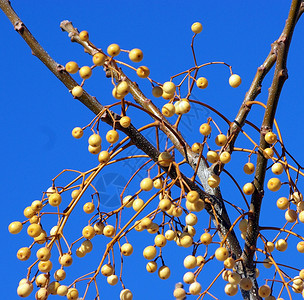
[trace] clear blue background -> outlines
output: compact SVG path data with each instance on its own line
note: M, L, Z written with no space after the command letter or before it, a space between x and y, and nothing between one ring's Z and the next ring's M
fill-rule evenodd
M224 61L232 65L234 72L242 76L243 83L238 89L232 89L227 83L229 75L228 69L222 66L211 66L201 71L209 80L209 87L203 91L194 91L195 97L215 107L233 120L258 67L270 51L270 44L279 37L287 17L290 1L116 1L111 4L107 1L12 1L13 7L40 43L58 63L64 64L73 59L81 65L91 65L91 59L79 46L70 42L66 33L61 32L59 25L62 20L71 20L78 29L89 31L92 42L104 49L111 43L119 43L122 49L142 48L144 55L143 65L149 66L152 78L160 82L168 81L171 76L192 66L190 45L192 34L190 27L193 22L200 21L203 25L203 32L196 38L195 45L198 62ZM8 235L7 226L13 220L23 220L23 209L36 199L40 199L42 194L51 184L51 179L64 168L86 170L96 165L96 158L86 151L86 137L80 141L73 139L70 133L73 127L86 125L94 115L70 96L66 89L31 52L1 11L0 16L1 40L1 73L0 77L1 103L1 196L2 200L1 219L2 242L1 247L1 294L3 299L17 299L16 290L18 281L26 275L28 263L16 260L16 253L19 248L30 244L30 239L26 237L25 230L17 236ZM278 109L277 118L287 147L299 162L303 162L303 77L304 23L301 19L296 28L288 60L289 78L284 87ZM134 254L124 262L124 284L133 291L134 299L172 299L174 284L182 279L182 275L185 271L182 262L184 256L190 254L190 250L169 246L164 249L165 262L171 267L171 277L166 281L160 280L156 274L148 274L145 270L145 260L142 256L142 250L146 245L153 244L153 237L147 233L131 234L129 239L134 245ZM85 85L85 89L106 105L112 101L110 84L101 72L94 72L94 76ZM266 192L262 216L263 224L284 224L283 213L275 207L276 194ZM102 253L104 238L84 260L76 259L69 278L83 274L85 269L94 270ZM214 116L207 110L199 108L192 118L186 119L184 133L190 144L199 139L197 127L210 116ZM247 161L244 154L227 169L239 179L240 185L252 180L241 173L242 165ZM236 189L231 189L231 182L227 177L222 189L224 198L238 205L244 205ZM101 276L99 280L102 299L118 299L120 286L110 287ZM119 192L120 184L106 187L108 174L118 174L116 169L109 168L99 182L100 188L108 196ZM295 254L282 257L282 263L303 267L297 260L303 259ZM271 80L271 72L263 83L263 92L257 99L265 103ZM80 209L74 219L74 224L85 226L87 219ZM249 116L249 120L259 122L263 113L263 109L257 108ZM132 166L126 165L119 182L124 182L133 172ZM198 279L205 288L213 279L203 272ZM151 94L147 81L134 77L150 98ZM215 295L220 299L227 298L222 293L224 283L220 278L218 291ZM133 118L134 124L141 124L147 120L137 115ZM156 98L155 103L161 107L166 102ZM128 61L127 56L122 54L118 59ZM204 225L208 220L207 215L203 213ZM286 187L280 195L288 196ZM303 227L298 227L298 233L303 232ZM80 234L81 226L74 229ZM221 265L215 261L219 271ZM300 177L299 188L303 185ZM130 192L137 190L135 185ZM104 131L110 129L103 125ZM222 127L223 133L228 128ZM209 274L215 271L209 269ZM34 293L29 298L34 299Z

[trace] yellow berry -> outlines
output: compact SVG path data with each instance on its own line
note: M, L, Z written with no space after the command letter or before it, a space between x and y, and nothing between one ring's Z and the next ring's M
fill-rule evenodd
M134 62L140 62L143 58L143 52L139 49L136 48L132 49L129 53L129 59Z
M269 179L269 180L267 184L267 186L269 190L274 192L278 191L281 187L281 183L280 179L276 178L273 178Z
M201 89L205 89L208 85L208 80L206 79L207 78L201 77L197 79L196 82L197 87Z
M227 140L227 139L226 135L222 134L221 134L217 135L217 136L215 140L215 142L218 146L222 146L225 145L225 144Z
M65 69L68 73L73 74L77 73L77 72L79 68L77 63L73 61L68 62L65 66Z
M27 231L28 235L34 238L35 237L39 236L41 234L42 230L41 226L38 224L31 224L27 229Z
M171 82L165 82L162 87L163 91L169 94L171 94L175 93L176 87L174 83L170 81Z
M144 66L139 66L141 67L137 68L137 72L136 70L137 75L141 78L146 78L150 75L150 71L148 67Z
M95 232L93 227L89 225L87 226L85 226L82 231L82 235L87 239L91 239L95 236Z
M172 103L169 103L165 104L162 108L162 114L166 117L172 117L175 113L175 107Z
M126 128L130 126L131 122L131 121L130 117L126 116L123 116L119 121L120 125L124 128Z
M202 288L200 283L199 283L195 281L196 282L191 283L189 287L189 291L191 295L196 295L200 294Z
M241 78L240 76L236 74L232 74L229 79L229 83L231 87L235 88L239 86L241 83Z
M203 28L201 23L200 22L196 22L192 24L191 28L192 32L195 32L193 33L197 34L201 32Z
M51 256L51 252L49 248L45 247L41 247L43 248L38 249L36 253L37 259L39 259L41 261L45 261L49 260Z
M281 197L277 200L276 204L279 209L284 210L288 208L289 206L289 202L287 198L285 197Z
M108 54L113 57L119 55L120 51L120 48L118 44L112 44L108 46L107 51Z
M64 254L63 255L59 257L59 262L62 266L66 267L71 266L71 265L73 262L72 256L70 254L66 253Z
M89 33L86 31L81 31L79 34L79 38L83 41L88 41L89 39Z
M8 227L9 232L12 234L17 234L21 231L23 226L21 222L17 221L13 221L15 222L10 223Z
M113 236L115 232L115 228L111 225L106 225L103 230L103 234L108 237L112 237Z
M81 97L83 93L83 88L80 86L75 86L74 88L73 86L72 92L71 90L73 96L76 97Z
M283 173L284 169L283 165L280 163L274 163L271 168L272 172L277 175L279 175Z
M228 250L224 247L220 247L216 249L215 254L216 259L220 260L218 261L223 261L227 259L229 255L229 254Z
M135 211L139 211L143 206L144 205L144 201L142 199L138 198L134 200L132 204L132 206Z
M200 238L200 240L202 243L203 244L207 246L208 245L212 242L212 237L210 233L203 233Z
M153 182L152 179L148 178L144 178L141 182L140 184L140 188L144 191L148 191L152 190L153 186Z
M80 77L84 79L87 79L91 77L92 73L92 69L88 66L84 66L80 68L79 73Z
M243 168L243 169L246 174L250 174L249 175L254 173L255 169L255 167L253 163L247 162L249 163L246 163Z
M30 258L31 252L30 248L26 247L23 247L19 249L17 253L17 258L22 261L28 260Z
M126 243L122 245L120 251L121 249L121 253L125 256L130 256L133 252L133 247L130 243Z
M77 139L79 139L83 136L83 132L82 128L78 127L75 127L72 131L72 136Z
M201 125L199 131L200 129L200 133L205 136L208 136L211 132L211 126L209 124L205 123Z
M62 198L60 194L58 193L54 193L52 194L48 197L48 201L50 205L55 207L60 205L60 204L62 200Z
M165 152L160 153L158 157L158 161L159 165L166 167L167 167L171 164L173 160L172 156L169 152L165 151Z
M160 234L159 234L155 236L154 241L155 245L158 247L164 247L166 244L166 239L164 235Z
M193 152L199 154L201 152L202 148L202 144L198 143L194 143L191 148Z
M156 248L153 246L147 246L143 251L143 255L145 258L150 260L155 258L156 254Z
M92 58L94 65L99 66L105 65L104 64L106 60L107 56L102 53L98 52L99 53L94 54L93 59Z
M32 206L29 206L25 208L23 212L24 216L29 219L33 217L36 213L31 207Z
M231 156L229 152L225 151L221 153L220 156L220 161L224 164L226 164L230 162L231 158Z
M107 163L109 161L110 157L110 155L108 151L101 151L98 156L98 161L101 163Z
M90 202L86 202L88 203L85 203L83 207L83 211L88 214L90 214L94 212L95 208L95 207L94 203Z
M209 186L213 188L215 188L219 186L220 182L220 177L215 174L211 175L208 179L208 181L207 181Z
M244 194L248 195L252 195L254 192L255 188L253 184L251 183L247 183L243 186L243 190Z
M158 272L158 276L162 279L164 280L169 278L170 276L170 272L171 274L169 267L165 266L163 266L159 268Z
M275 133L271 132L267 132L269 133L266 133L265 138L265 140L268 144L272 144L276 142L277 141L277 137Z
M106 135L106 139L109 143L113 144L117 142L119 138L119 135L117 131L115 130L109 130Z
M217 152L215 151L210 150L209 152L208 150L206 157L208 162L213 163L217 162L219 160L219 156Z
M79 295L79 293L77 289L75 288L70 288L67 293L66 296L68 300L77 300Z
M44 273L50 272L52 268L52 262L49 260L45 261L41 261L38 263L38 267L39 271L43 272Z

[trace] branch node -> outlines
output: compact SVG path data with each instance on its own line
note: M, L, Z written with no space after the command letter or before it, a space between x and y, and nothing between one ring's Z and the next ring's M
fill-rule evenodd
M56 68L58 72L62 72L65 71L65 67L63 65L59 64L57 64Z
M25 28L25 25L19 20L15 23L14 28L18 33L22 34Z

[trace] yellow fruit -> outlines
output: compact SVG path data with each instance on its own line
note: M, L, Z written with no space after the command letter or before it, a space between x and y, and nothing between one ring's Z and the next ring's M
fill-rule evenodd
M8 227L9 232L12 234L17 234L21 231L23 226L21 222L17 221L13 221L15 222L10 223Z
M162 87L163 91L169 94L174 94L176 89L176 87L174 83L170 81L171 82L165 82Z
M92 69L88 66L84 66L80 68L79 73L80 77L84 79L87 79L91 77L92 73Z
M85 203L83 207L83 211L88 214L90 214L94 212L95 208L95 207L94 203L90 202L86 202L88 203Z
M208 150L206 157L208 162L213 163L217 162L219 160L219 156L217 152L215 151L210 150L209 152Z
M77 300L79 295L79 293L77 289L75 288L70 288L67 293L66 296L68 300Z
M130 256L133 252L133 247L130 243L126 243L122 245L120 249L122 254L122 255L126 256Z
M45 261L49 260L51 256L51 252L49 248L45 247L41 247L43 248L38 249L36 253L37 259L39 259L41 261Z
M190 103L188 101L181 99L183 100L177 101L174 105L175 109L175 113L179 115L181 115L189 112L191 108Z
M102 142L100 135L98 134L93 134L89 137L88 141L89 145L91 145L93 147L97 147L101 145L101 140Z
M186 256L183 263L185 268L190 269L192 269L196 267L197 265L196 257L192 255L187 255L189 256Z
M23 247L19 249L17 253L17 258L22 261L28 260L30 258L31 252L30 248L26 247Z
M113 130L109 130L106 135L106 139L109 143L113 144L117 142L119 138L119 135L117 131Z
M212 242L212 237L210 233L203 233L200 238L200 241L203 243L201 244L208 245Z
M123 116L119 121L120 125L124 128L126 128L130 126L131 122L131 121L130 117L126 116Z
M35 212L37 212L41 211L41 210L43 207L43 205L41 201L37 200L36 200L32 202L31 207Z
M82 128L78 127L75 127L72 131L72 136L77 139L79 139L83 136L83 132Z
M228 258L229 254L228 250L224 247L220 247L216 249L215 254L216 259L220 261L224 261Z
M111 225L106 225L103 230L103 234L108 237L112 237L113 236L115 232L115 228Z
M198 143L194 143L191 148L193 152L199 154L201 152L202 148L202 144Z
M170 94L165 92L166 91L163 91L162 96L163 99L168 100L175 98L174 97L174 93Z
M132 49L129 53L129 59L134 62L140 62L143 58L143 52L139 49L136 48Z
M101 271L102 275L106 276L107 277L113 274L114 273L114 269L112 265L110 264L106 264L102 266Z
M75 86L72 90L71 92L74 97L81 97L83 93L83 88L80 86Z
M277 141L277 137L275 133L271 132L267 132L269 133L266 133L265 138L265 140L268 144L272 144L276 142Z
M101 151L101 146L94 147L90 145L88 147L88 151L92 154L96 155L97 154Z
M143 255L145 258L150 260L155 258L156 254L156 248L153 246L148 246L144 249L143 254Z
M209 124L205 123L201 125L199 131L200 129L200 133L203 135L208 136L211 132L211 126Z
M205 89L208 85L208 80L206 79L207 78L201 77L197 79L196 82L197 87L201 89Z
M110 158L110 155L108 151L101 151L98 156L98 160L100 163L104 163L104 164L108 162Z
M243 168L243 169L246 174L250 174L249 175L254 173L255 169L255 167L253 163L247 162L249 163L246 163Z
M240 76L236 74L232 74L229 79L229 83L231 87L235 88L239 86L241 83L241 78Z
M86 31L81 31L79 34L79 38L83 41L88 41L89 39L89 33Z
M227 139L226 135L222 134L221 134L217 135L217 136L215 140L215 142L218 146L222 146L225 145L226 141L227 143Z
M162 114L166 117L172 117L175 113L175 107L172 103L169 103L165 104L162 108Z
M107 53L111 56L114 57L118 55L119 55L120 51L120 48L118 44L112 44L110 45L109 45L107 49Z
M141 67L137 68L137 72L136 70L137 75L141 78L146 78L150 75L150 71L148 67L144 66L139 66Z
M215 188L219 186L220 182L220 177L214 174L212 175L208 178L208 184L211 188Z
M54 193L52 194L48 197L48 201L50 205L55 207L59 206L62 200L62 198L60 194L58 193Z
M295 222L297 219L297 213L296 211L292 209L288 209L287 211L286 209L285 216L286 221L290 222L291 223Z
M243 186L243 190L244 194L248 195L252 195L254 192L255 188L253 184L251 183L247 183Z
M192 24L191 28L192 32L195 32L193 33L197 34L201 32L203 28L201 23L200 22L196 22Z
M251 280L248 278L242 278L240 282L240 288L243 290L247 291L251 290L252 286L253 285Z
M64 254L63 255L59 257L59 262L62 266L66 267L71 266L71 265L73 262L72 256L69 254L66 253Z
M264 157L267 159L271 159L273 157L274 153L273 149L271 148L267 148L265 149L264 150Z
M225 151L221 153L220 156L220 161L224 164L226 164L230 162L231 158L231 156L229 152Z
M289 206L289 202L287 198L285 197L281 197L277 200L276 204L279 209L284 210L288 208Z
M102 53L98 52L99 53L94 54L93 59L92 58L94 65L99 66L105 65L104 64L106 60L107 56Z
M300 253L304 253L304 241L300 241L297 245L297 249Z
M158 161L159 165L166 167L167 167L171 164L173 160L172 155L168 152L165 151L165 152L160 153L158 157Z
M200 294L202 288L200 283L199 283L195 281L196 282L191 283L189 287L189 291L191 295L196 295Z
M41 261L38 263L38 267L39 271L43 272L44 273L50 272L52 268L52 262L49 260L45 261Z
M164 280L169 278L170 276L170 272L171 274L169 267L165 266L163 266L159 268L158 272L158 276L162 279Z
M35 237L39 236L41 234L42 230L41 226L38 224L31 224L27 229L27 231L28 235L34 238Z
M161 178L159 178L153 181L153 186L157 189L161 189L163 185L163 182Z
M258 294L259 296L264 298L268 297L271 293L271 288L267 285L263 285L259 287Z
M148 191L152 190L153 186L153 182L152 179L148 178L144 178L141 182L140 184L140 188L144 191Z
M132 206L134 210L135 211L139 211L143 206L144 205L144 201L142 199L138 198L134 200Z
M267 186L269 190L274 192L278 191L281 187L281 181L277 178L272 178L268 181Z
M237 294L238 290L238 285L233 284L229 283L227 284L226 285L224 290L225 292L228 296L235 296Z
M272 172L277 175L279 175L283 173L284 169L283 165L280 163L274 163L271 168Z
M118 83L116 87L116 91L118 95L119 94L124 96L128 94L130 89L128 83L126 81L122 81Z
M224 264L225 268L230 269L232 269L235 265L235 261L232 257L228 257L224 262ZM228 280L231 284L233 282L229 281L229 277L228 275Z
M113 275L113 274L107 277L107 279L108 284L109 284L113 286L117 284L118 282L118 277L117 275Z
M159 234L155 236L154 241L155 245L158 247L164 247L166 244L166 239L164 235L160 234Z
M146 270L150 273L154 273L157 269L157 263L154 261L149 261L146 265Z
M77 72L79 69L78 64L76 62L72 61L68 62L65 66L65 69L68 73L73 74L77 73Z
M31 207L32 206L29 206L25 208L23 212L24 216L29 219L33 217L36 213Z
M87 239L91 239L95 236L95 232L93 227L89 225L87 226L85 226L82 231L82 235Z

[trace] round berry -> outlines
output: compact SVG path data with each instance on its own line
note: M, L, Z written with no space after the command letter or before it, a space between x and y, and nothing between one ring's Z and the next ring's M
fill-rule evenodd
M172 155L168 152L165 151L165 152L160 153L158 157L158 161L159 165L166 167L169 167L173 160Z
M199 130L202 135L207 136L211 133L211 126L209 124L205 123L201 125Z
M136 48L132 49L129 53L129 59L134 62L140 62L143 58L143 54L142 50Z
M159 268L158 273L159 278L163 279L164 280L169 278L171 273L169 267L165 266L163 266Z
M131 122L131 121L130 117L126 116L123 116L119 121L120 125L124 128L128 128L130 126Z
M139 66L141 67L137 68L137 72L136 70L137 75L141 78L146 78L150 75L150 71L148 67L144 66Z
M163 91L169 94L171 94L175 93L176 87L174 83L170 81L171 82L165 82L162 87Z
M276 142L277 141L277 137L275 133L271 132L267 132L269 133L266 133L265 138L265 140L268 144L272 144Z
M156 253L156 248L153 246L147 246L143 251L143 255L146 259L150 260L155 258L157 251Z
M91 77L92 73L92 69L88 66L84 66L80 68L79 73L80 77L83 79L87 79Z
M95 208L95 207L94 203L90 202L86 202L88 203L85 203L83 207L83 211L88 214L90 214L94 212Z
M219 186L220 182L220 177L214 174L209 177L207 183L208 181L208 185L212 188L215 188Z
M98 134L93 134L89 137L88 141L89 145L93 146L91 147L96 147L100 146L102 141L100 135Z
M206 157L208 162L213 163L217 162L219 160L219 156L217 152L215 151L210 150L209 152L208 150Z
M23 247L19 249L17 253L17 258L22 261L28 260L30 258L31 252L30 248L26 247Z
M13 221L15 222L10 223L8 227L9 232L12 234L17 234L21 231L23 226L21 222L17 221Z
M271 168L272 172L276 175L279 175L283 173L284 169L283 165L280 163L274 163Z
M27 229L27 231L28 235L34 238L35 237L39 236L41 234L42 230L41 226L38 224L31 224Z
M103 230L103 234L108 237L112 237L113 236L115 232L115 228L111 225L106 225Z
M99 66L105 65L104 64L106 60L107 56L102 53L98 52L99 53L94 54L93 59L92 58L94 65Z
M121 50L119 45L117 44L113 44L109 45L107 49L107 53L111 56L114 57L118 55L119 55L119 54Z
M49 260L51 256L51 252L49 248L45 247L43 247L39 249L38 250L36 253L37 259L39 259L41 261L45 261Z
M59 262L62 266L66 267L71 266L71 265L73 262L72 256L71 255L66 253L59 257Z
M101 151L98 156L98 160L100 163L104 163L104 164L108 162L110 158L110 155L108 151Z
M50 205L55 207L59 206L62 200L62 198L60 194L58 193L54 193L52 194L48 197L48 201Z
M193 33L197 34L201 32L203 28L201 23L200 22L196 22L192 24L191 28L192 32L195 32Z
M196 295L200 294L202 288L200 283L199 283L195 281L196 282L191 283L189 287L189 291L191 295Z
M226 135L222 134L221 134L217 135L217 136L215 140L215 142L218 146L222 146L225 145L226 141L227 143L227 139Z
M217 248L215 252L215 256L217 260L222 261L226 260L228 258L229 254L228 250L224 247L220 247L218 248Z
M83 136L83 132L82 128L78 127L75 127L72 131L72 136L77 139L79 139Z
M245 164L243 168L244 172L249 175L254 173L255 169L255 167L253 163L248 162L248 163Z
M281 187L281 183L280 179L276 178L273 178L269 179L269 180L267 184L267 186L269 190L274 192L278 191Z
M159 86L154 86L152 89L152 95L157 98L161 97L163 93L163 89Z
M119 135L117 131L115 130L109 130L106 135L106 139L109 143L113 144L117 142L119 139Z
M203 244L207 246L208 245L212 242L212 237L210 233L203 233L200 238L200 240L202 243Z
M175 113L175 107L172 103L169 103L165 104L162 108L162 114L166 117L172 117Z
M79 293L77 289L75 288L71 288L69 289L68 290L66 296L68 300L77 300L79 295Z
M196 82L197 87L201 89L205 89L208 85L208 80L206 79L207 78L201 77L197 79Z
M83 93L83 88L80 86L75 86L72 90L72 92L71 90L73 96L76 97L81 97Z
M153 186L153 182L151 178L145 178L141 181L140 186L140 188L144 191L148 191L152 190Z
M122 254L125 256L130 256L133 252L133 247L130 243L126 243L122 245L120 249Z
M84 41L88 41L89 39L89 33L86 31L81 31L79 34L79 36L80 40Z
M289 202L287 198L285 197L281 197L277 200L276 204L278 208L282 210L286 210L289 206Z
M65 66L65 69L68 73L73 74L77 73L77 72L79 69L78 64L76 62L72 61L68 62Z
M247 183L243 186L243 190L244 194L248 195L252 195L254 192L255 188L253 184L251 183Z
M95 236L95 232L93 227L89 225L87 226L85 226L82 231L82 235L87 239L91 239Z
M107 280L108 284L110 284L112 286L116 285L118 282L118 276L113 274L109 276L108 275Z
M235 88L239 86L240 85L242 81L241 82L241 78L240 76L236 74L232 74L229 79L229 83L231 87Z

